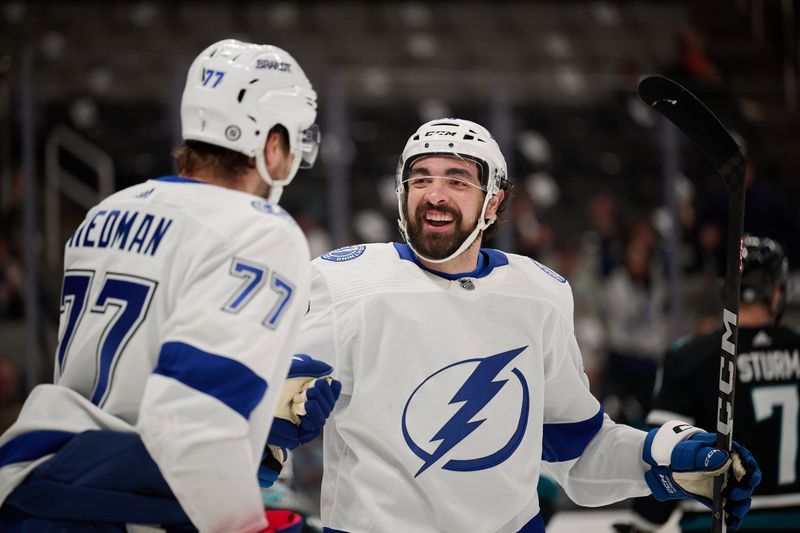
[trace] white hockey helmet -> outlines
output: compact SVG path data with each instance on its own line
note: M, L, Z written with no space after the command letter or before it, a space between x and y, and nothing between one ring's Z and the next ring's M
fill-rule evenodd
M401 234L417 256L432 263L442 263L450 260L459 255L472 244L480 232L485 230L495 222L496 215L487 220L485 215L490 199L498 194L507 178L507 165L498 145L487 129L472 121L454 118L444 118L430 121L422 125L408 140L399 161L396 177L396 190L399 214L398 224ZM455 252L443 259L434 259L423 256L411 244L408 235L405 208L406 182L413 163L423 156L442 156L461 157L474 161L479 166L481 184L486 193L481 212L476 227Z
M316 158L320 140L319 129L315 123L317 104L317 96L301 67L289 53L275 46L246 43L231 38L213 44L200 53L190 66L181 104L182 134L184 140L200 141L230 149L255 159L258 173L270 187L270 201L277 202L284 187L290 183L299 168L311 168ZM288 132L290 152L294 157L287 179L275 181L266 169L264 158L264 148L269 131L276 125L283 125Z

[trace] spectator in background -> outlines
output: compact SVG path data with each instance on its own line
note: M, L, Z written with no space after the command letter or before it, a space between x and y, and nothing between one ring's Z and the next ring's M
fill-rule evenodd
M640 220L629 225L623 251L623 264L612 271L605 283L602 298L603 316L608 334L608 362L603 380L603 400L606 410L613 418L635 426L643 426L644 418L649 408L657 367L667 336L665 313L666 294L663 276L654 259L657 242L655 231L648 221Z
M0 320L18 320L22 319L24 310L22 298L23 284L23 278L21 266L17 258L13 255L11 243L7 236L0 234Z
M739 136L740 144L747 158L744 232L770 238L782 243L793 268L797 268L797 259L800 255L800 216L796 207L787 199L787 195L772 184L764 174L762 166L758 165L750 147ZM715 262L719 274L723 274L725 251L725 236L727 229L727 192L720 180L716 181L698 213L699 238L701 246Z
M5 431L9 426L15 422L19 414L21 407L21 392L22 390L20 377L16 365L9 359L0 355L0 432Z
M314 258L319 256L332 248L332 241L329 233L320 223L317 217L309 211L299 211L294 214L294 218L306 237L309 244L310 256Z
M618 215L616 199L610 193L602 192L593 197L589 202L587 212L592 232L597 236L599 248L598 263L597 267L600 277L604 279L608 277L612 270L620 263L622 254L617 221Z
M583 242L580 247L572 245L565 239L559 239L563 243L559 248L557 261L553 264L557 265L557 270L569 281L573 291L575 332L576 339L580 347L585 372L589 380L590 391L598 397L601 392L602 369L605 363L606 347L606 334L604 326L599 317L598 302L600 298L602 286L594 262L595 248Z
M723 74L707 50L705 44L703 36L695 27L689 24L684 24L678 31L676 35L676 54L674 62L664 70L667 76L686 87L699 97L707 105L716 112L725 124L739 123L743 120L736 97L730 89L730 84L725 83Z
M685 77L690 77L699 83L716 84L720 82L721 78L719 70L708 55L701 35L697 29L688 24L682 26L679 30L677 36L678 54L677 63L675 67L675 74L681 74Z
M710 264L699 242L696 211L694 205L694 187L691 181L684 176L679 176L675 183L677 222L679 226L680 243L677 251L670 251L669 255L677 259L680 278L676 293L671 295L670 302L679 305L680 317L670 317L678 321L672 325L677 329L672 330L676 337L687 334L709 332L717 328L719 323L718 311L719 303L716 268ZM673 227L668 209L664 207L657 210L654 222L662 238L669 241Z
M536 203L524 190L514 198L510 213L515 235L516 252L522 255L526 255L546 264L551 262L555 239L552 225L542 214L540 208Z

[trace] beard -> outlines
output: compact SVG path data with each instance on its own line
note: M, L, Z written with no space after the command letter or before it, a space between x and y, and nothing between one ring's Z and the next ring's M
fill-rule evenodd
M443 259L454 253L474 230L476 223L464 224L462 213L450 206L442 205L435 206L429 202L418 205L413 217L407 217L407 231L409 243L419 254L427 258L437 260ZM425 229L424 213L429 210L435 210L449 214L453 217L454 228L447 232L432 232ZM478 213L473 219L477 222ZM406 213L408 211L406 203Z

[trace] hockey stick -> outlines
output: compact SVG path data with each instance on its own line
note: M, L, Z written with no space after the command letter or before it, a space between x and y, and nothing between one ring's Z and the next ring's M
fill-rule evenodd
M745 160L738 145L714 114L688 90L670 79L660 76L648 76L641 81L638 88L640 97L648 104L678 127L700 149L722 178L728 190L728 220L725 280L722 298L723 308L723 331L721 349L717 420L717 448L731 451L735 384L735 361L738 351L738 320L742 262L741 257L745 195ZM726 475L720 475L714 479L713 515L713 533L723 533L727 530L724 518L722 491Z

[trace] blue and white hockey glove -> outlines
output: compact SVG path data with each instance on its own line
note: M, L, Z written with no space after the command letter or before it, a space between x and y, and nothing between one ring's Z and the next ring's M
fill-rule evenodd
M292 450L304 443L311 441L320 433L341 392L341 382L331 379L332 367L305 354L296 354L293 358L289 373L283 387L270 432L267 440L267 444Z
M270 488L278 479L284 463L288 457L288 451L278 446L268 445L263 454L261 462L257 474L260 488Z
M761 472L751 453L738 443L733 442L733 454L729 453L715 447L716 435L679 421L670 421L659 428L650 431L645 440L642 458L653 467L645 474L645 478L656 499L663 501L668 499L693 498L711 509L713 494L713 481L715 476L727 472L726 483L722 493L725 499L726 521L729 529L737 529L750 507L752 492L761 479Z

